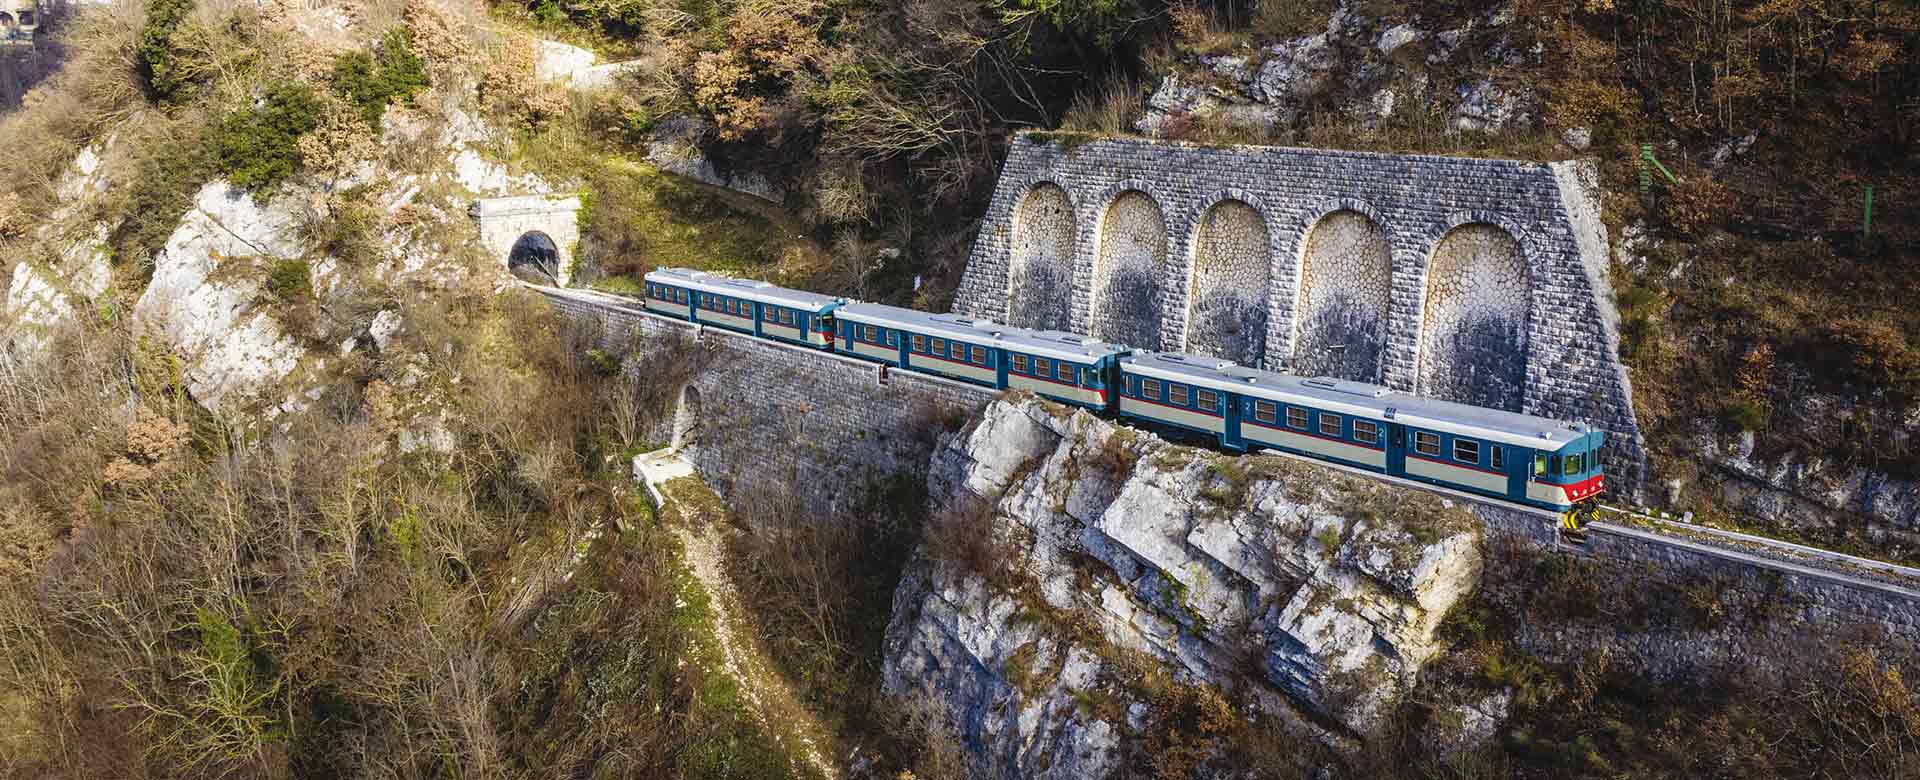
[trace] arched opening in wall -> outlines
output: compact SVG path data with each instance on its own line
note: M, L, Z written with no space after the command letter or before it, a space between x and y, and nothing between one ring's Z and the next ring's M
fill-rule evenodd
M1160 349L1162 287L1167 256L1167 233L1161 207L1143 192L1130 190L1117 197L1100 220L1099 249L1095 259L1090 334L1108 341L1146 349Z
M1502 228L1486 224L1468 224L1450 231L1438 244L1429 263L1426 303L1421 330L1417 391L1426 396L1517 412L1522 407L1527 355L1526 327L1531 298L1530 274L1516 238Z
M560 268L559 248L545 232L533 231L521 236L511 248L508 259L508 270L518 276L527 277L542 284L557 285Z
M1382 377L1391 289L1392 257L1390 245L1381 226L1359 211L1341 210L1324 216L1310 230L1302 251L1296 300L1291 371L1308 376L1328 376L1355 381L1378 383Z
M697 388L690 384L682 389L672 425L670 447L672 451L678 452L695 443L701 418L701 403L700 394Z
M1013 222L1009 276L1008 324L1020 327L1065 331L1071 324L1073 258L1076 236L1075 216L1067 193L1057 185L1044 182L1027 193L1016 210Z
M1194 262L1188 296L1186 351L1212 355L1249 366L1261 366L1264 359L1270 278L1271 236L1264 217L1252 206L1239 200L1226 200L1211 207L1202 218L1194 250Z

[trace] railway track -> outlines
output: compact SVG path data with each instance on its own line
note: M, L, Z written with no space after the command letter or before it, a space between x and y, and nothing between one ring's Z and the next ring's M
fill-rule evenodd
M1920 568L1825 549L1761 536L1696 524L1604 504L1600 507L1604 516L1623 520L1632 525L1651 529L1661 534L1678 537L1713 546L1751 553L1761 553L1767 556L1815 568L1864 578L1920 592Z

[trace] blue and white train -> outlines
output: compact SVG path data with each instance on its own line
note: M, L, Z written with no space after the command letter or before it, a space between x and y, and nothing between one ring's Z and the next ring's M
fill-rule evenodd
M669 268L647 274L644 307L659 314L998 389L1019 389L1112 416L1198 433L1230 451L1278 450L1374 472L1565 513L1588 512L1605 488L1600 458L1605 432L1550 419L1419 397L1374 385L1326 378L1306 378L1248 368L1212 357L1138 350L1064 332L1027 330L978 320L830 297L685 269Z

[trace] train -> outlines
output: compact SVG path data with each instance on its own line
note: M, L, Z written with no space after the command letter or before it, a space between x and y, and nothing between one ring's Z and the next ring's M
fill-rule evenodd
M1602 460L1605 432L1582 424L1422 397L1367 383L1264 371L1208 356L1137 349L1067 332L1025 329L952 314L937 314L783 288L767 283L681 268L661 268L644 277L643 308L660 315L999 390L1021 390L1112 418L1200 437L1228 452L1272 450L1559 513L1568 528L1579 528L1606 488Z

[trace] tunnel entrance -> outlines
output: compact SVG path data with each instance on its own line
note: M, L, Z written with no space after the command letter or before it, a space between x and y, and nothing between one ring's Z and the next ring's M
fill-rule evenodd
M547 234L537 231L525 233L516 241L509 254L508 261L509 270L517 275L531 274L543 277L545 283L557 285L560 277L560 259L559 248Z

